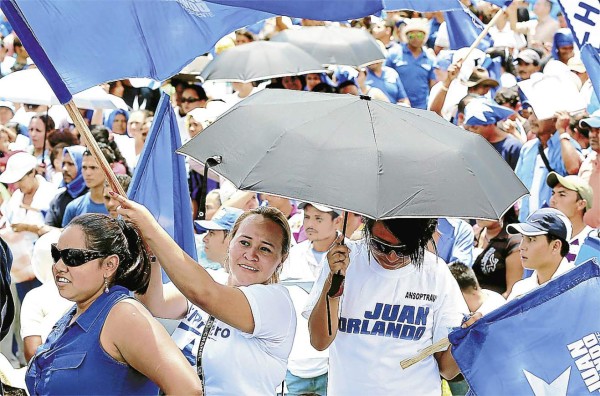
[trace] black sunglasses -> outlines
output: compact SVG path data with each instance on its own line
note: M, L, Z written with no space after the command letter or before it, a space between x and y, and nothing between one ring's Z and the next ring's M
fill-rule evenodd
M183 103L193 103L203 100L199 98L194 98L188 97L190 98L182 98L181 101Z
M406 245L391 245L375 238L371 237L369 242L372 247L379 252L385 255L389 255L392 251L396 253L396 255L400 256L404 255L404 250L406 249Z
M55 264L61 259L63 260L64 264L70 267L75 267L80 266L92 260L99 258L107 257L108 255L104 253L96 251L83 249L58 249L54 242L51 246L51 253L53 260Z

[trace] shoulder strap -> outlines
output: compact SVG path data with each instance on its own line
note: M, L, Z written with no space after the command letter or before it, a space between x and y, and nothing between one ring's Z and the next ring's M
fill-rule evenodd
M202 384L203 395L206 395L205 391L204 374L202 363L202 354L209 334L214 324L215 318L214 316L210 315L205 326L201 337L197 355L196 360L197 369L197 373Z
M548 159L545 154L541 142L538 145L538 151L545 165L549 172L553 172L554 171L551 167L549 163Z

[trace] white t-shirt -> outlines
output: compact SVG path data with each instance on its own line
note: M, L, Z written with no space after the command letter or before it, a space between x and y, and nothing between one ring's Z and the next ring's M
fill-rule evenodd
M482 288L482 292L486 295L486 299L482 305L478 308L476 312L480 312L482 315L486 315L490 312L503 305L507 302L502 295L498 293L491 290L483 289Z
M42 285L29 291L22 302L21 311L21 325L20 334L23 339L29 336L41 336L43 342L45 342L48 335L57 321L75 304L73 302L61 297L52 279L49 282Z
M308 293L302 288L298 286L286 286L289 292L295 307L297 314L297 324L296 333L292 350L288 362L287 369L294 375L303 378L314 378L328 372L328 350L318 351L311 346L310 341L310 337L308 329L308 320L301 315L302 309L306 304L308 297Z
M381 267L369 253L364 239L347 243L350 250L350 264L346 276L344 293L340 303L340 325L335 339L329 348L330 359L328 395L377 395L394 394L441 395L441 384L439 368L435 359L432 355L406 370L401 369L400 362L415 355L421 350L446 337L452 328L460 326L464 314L469 312L456 281L452 276L445 262L427 251L421 270L412 264L396 270L387 270ZM313 288L303 315L309 315L318 300L329 271L328 265L324 265L322 274Z
M295 279L293 280L315 281L320 274L324 259L318 261L312 250L312 241L306 240L293 246L290 250L289 256L283 264L280 279L282 280Z
M510 294L507 298L507 301L511 301L518 297L523 295L540 286L538 279L537 271L534 271L531 276L524 279L520 280L514 284ZM563 258L554 274L552 275L551 279L554 279L559 276L573 268L574 268L574 264L569 262L566 258Z
M250 305L255 323L254 334L245 333L218 320L215 321L205 345L202 357L205 379L206 395L272 395L285 377L288 358L292 348L296 326L296 315L291 298L286 288L281 285L264 285L260 284L239 288L245 295ZM190 304L187 314L173 333L172 337L190 363L195 367L200 340L208 315L199 308Z

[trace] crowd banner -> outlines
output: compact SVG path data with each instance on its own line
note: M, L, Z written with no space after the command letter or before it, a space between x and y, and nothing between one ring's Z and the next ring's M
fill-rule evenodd
M187 177L184 157L174 152L181 144L180 134L174 111L170 103L170 98L167 94L162 93L148 136L133 176L128 193L129 198L145 206L152 214L158 222L190 257L197 261L197 256L194 235L191 203L188 190ZM163 271L163 281L167 280Z
M515 395L529 394L558 396L594 393L600 390L599 362L600 358L600 316L597 312L600 301L600 266L596 259L588 261L485 316L470 327L452 332L449 336L452 347L452 353L471 389L471 394L480 395L498 394Z

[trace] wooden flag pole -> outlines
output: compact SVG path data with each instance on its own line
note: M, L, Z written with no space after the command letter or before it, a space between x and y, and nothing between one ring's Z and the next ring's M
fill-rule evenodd
M484 29L476 39L471 45L466 55L463 59L467 59L472 52L479 44L488 33L491 27L495 25L503 14L504 13L504 9L499 9L497 12Z
M414 356L410 358L404 360L400 362L401 368L405 369L415 364L439 351L444 350L450 345L448 338L444 338L424 349Z
M81 135L85 139L86 145L88 149L96 160L105 174L113 190L122 196L126 197L126 193L119 182L118 182L112 169L106 160L98 145L90 131L88 126L72 99L64 105L67 111Z

